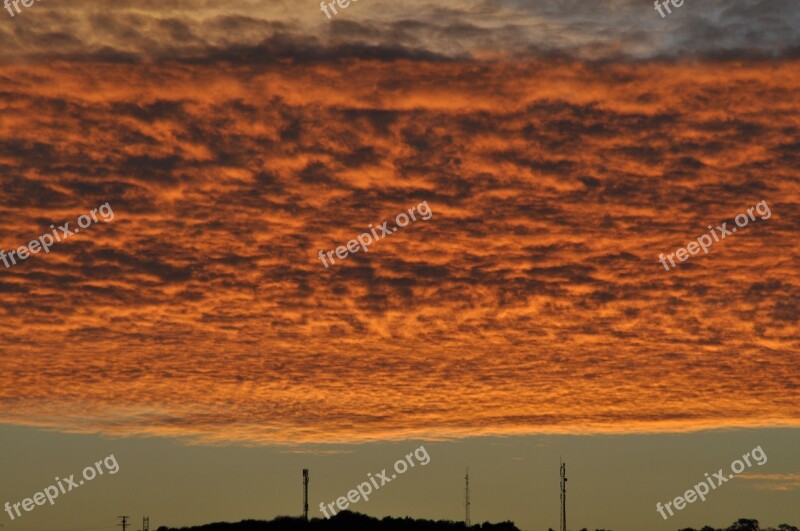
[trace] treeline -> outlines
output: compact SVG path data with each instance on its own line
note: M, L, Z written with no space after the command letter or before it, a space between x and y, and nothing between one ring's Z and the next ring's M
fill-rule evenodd
M686 528L678 531L800 531L797 527L787 524L781 524L776 528L761 528L758 521L754 519L739 519L730 526L726 528L722 529L713 528L709 526L705 526L698 530L691 528Z
M348 511L342 511L329 519L315 518L306 523L302 518L292 517L279 517L270 521L246 520L236 523L215 523L192 527L177 528L159 527L157 531L464 531L468 529L475 531L520 531L512 522L508 521L495 524L490 523L476 524L467 529L463 522L457 522L441 520L437 521L420 519L386 517L379 519Z
M179 528L159 527L157 531L464 531L468 529L472 531L520 531L513 522L509 521L494 524L490 523L477 524L467 528L463 522L425 520L421 519L384 517L380 519L348 511L342 511L329 519L315 518L308 522L296 517L279 517L270 521L246 520L236 523L213 523L200 526ZM678 531L800 531L797 527L784 523L775 528L760 528L758 520L740 519L727 528L721 529L705 526L699 529L685 528ZM590 531L586 527L579 531ZM595 531L606 531L597 528Z

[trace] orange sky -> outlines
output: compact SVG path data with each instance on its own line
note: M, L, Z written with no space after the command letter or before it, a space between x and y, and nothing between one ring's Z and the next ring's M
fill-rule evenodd
M798 61L591 63L562 59L506 60L290 61L262 65L74 62L0 66L5 89L0 101L2 250L15 248L107 201L116 216L10 269L0 266L0 359L0 422L92 432L189 436L203 441L314 442L495 434L660 430L800 424L798 231ZM773 213L667 273L656 259L765 199ZM425 200L434 214L326 270L316 253L334 248Z

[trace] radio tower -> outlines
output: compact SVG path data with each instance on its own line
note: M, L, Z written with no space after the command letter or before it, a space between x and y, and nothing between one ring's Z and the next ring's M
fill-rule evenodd
M309 473L309 469L303 469L303 473L304 501L304 519L307 523L308 519L308 495Z
M470 515L470 507L469 484L469 469L467 466L465 479L466 483L465 490L465 524L468 529L471 526Z
M566 480L567 482L566 473L566 465L562 460L560 465L561 487L561 518L560 531L567 531L566 516Z

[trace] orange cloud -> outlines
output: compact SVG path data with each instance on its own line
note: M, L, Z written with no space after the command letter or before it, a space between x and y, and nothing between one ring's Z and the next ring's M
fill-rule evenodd
M104 64L88 63L0 67L0 75L12 81L0 104L2 249L13 249L107 201L117 217L9 269L0 267L2 366L0 373L0 421L73 431L180 436L211 442L321 442L492 434L675 431L737 426L799 426L798 240L797 62L591 64L558 60L455 62L343 60L337 63L291 62L279 65ZM764 199L773 213L667 273L656 260ZM326 270L317 251L330 250L424 200L434 213Z

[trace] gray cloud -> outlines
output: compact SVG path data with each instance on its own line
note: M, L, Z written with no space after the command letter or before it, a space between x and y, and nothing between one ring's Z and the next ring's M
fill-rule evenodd
M391 58L404 57L463 57L490 54L568 55L584 59L713 56L723 57L796 55L800 47L800 35L794 30L800 23L800 5L790 0L711 0L700 2L689 0L663 20L649 2L637 0L503 1L469 0L449 4L414 0L399 2L372 0L355 3L328 22L315 1L291 2L259 0L223 4L201 0L170 2L100 0L40 3L0 25L0 38L13 53L5 54L3 61L59 56L124 61L149 58L192 60L223 59L232 61L261 62L296 56L314 60L353 57Z

